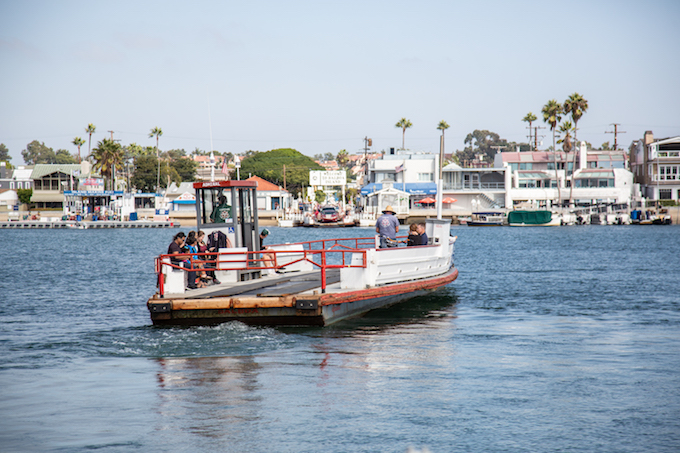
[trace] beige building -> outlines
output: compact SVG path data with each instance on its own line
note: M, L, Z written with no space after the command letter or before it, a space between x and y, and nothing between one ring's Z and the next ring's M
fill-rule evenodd
M630 165L636 182L640 185L641 195L650 200L671 200L680 201L680 136L658 140L654 139L652 131L646 131L643 139L632 142L630 149Z

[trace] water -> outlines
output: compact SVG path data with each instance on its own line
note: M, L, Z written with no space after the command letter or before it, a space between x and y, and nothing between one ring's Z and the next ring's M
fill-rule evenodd
M327 328L256 328L234 323L202 328L158 328L151 326L145 302L155 289L152 258L165 250L175 230L0 230L5 252L0 287L0 452L163 451L404 452L411 446L433 452L676 452L680 450L680 245L680 226L580 226L552 228L486 228L456 227L458 280L435 294ZM268 243L336 236L371 236L371 229L271 229Z

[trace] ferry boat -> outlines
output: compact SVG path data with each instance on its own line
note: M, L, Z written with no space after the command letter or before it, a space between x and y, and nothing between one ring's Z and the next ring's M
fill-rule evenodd
M207 237L225 235L233 246L208 253L185 255L159 255L154 262L158 279L158 291L146 302L154 325L211 325L236 320L252 325L308 325L323 326L413 298L443 287L457 278L458 271L453 262L455 237L450 236L450 220L429 219L425 225L430 244L416 247L397 247L380 249L378 237L329 239L283 244L260 248L257 208L257 181L216 181L195 183L198 230L204 231ZM189 275L206 272L218 279L218 284L196 289L187 289Z

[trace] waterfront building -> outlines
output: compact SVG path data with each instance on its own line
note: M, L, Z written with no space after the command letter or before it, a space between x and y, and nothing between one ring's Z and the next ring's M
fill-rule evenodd
M439 171L438 162L438 154L419 153L408 150L396 150L392 147L389 152L379 158L368 161L368 183L361 188L361 195L365 196L383 189L383 182L390 182L393 189L409 193L409 207L413 208L416 202L428 196L436 195L437 189L435 178Z
M632 142L630 149L630 164L636 183L640 185L640 190L643 197L652 200L669 200L680 201L680 136L658 140L654 139L652 131L646 131L643 138Z
M476 168L464 168L455 163L451 163L442 168L443 188L444 197L450 197L457 200L455 204L456 208L467 210L471 212L490 209L506 208L506 173L510 173L508 167L495 168L485 168L480 166Z
M464 168L454 163L443 168L444 196L457 199L456 206L472 212L498 208L512 209L518 207L549 208L559 204L567 205L571 197L575 205L587 205L605 202L616 203L630 203L640 192L633 182L633 175L628 169L628 156L624 150L588 150L582 141L577 151L575 166L573 153L542 151L508 151L496 153L492 168L478 165L473 168ZM571 189L572 173L575 187Z
M290 207L292 203L291 194L280 186L278 186L258 176L252 176L245 181L256 181L258 185L257 188L257 202L258 210L261 211L284 209Z

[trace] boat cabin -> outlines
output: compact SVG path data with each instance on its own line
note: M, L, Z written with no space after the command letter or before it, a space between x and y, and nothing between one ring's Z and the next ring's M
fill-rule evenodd
M248 251L259 251L257 205L257 181L223 181L198 182L193 185L196 193L197 229L206 232L206 237L217 231L224 233L235 248L245 247Z

